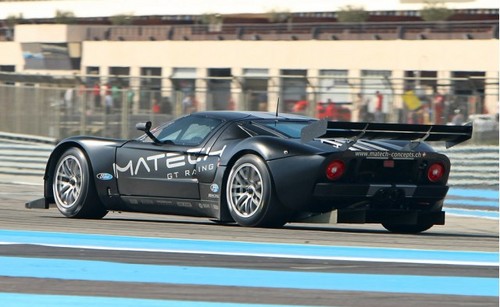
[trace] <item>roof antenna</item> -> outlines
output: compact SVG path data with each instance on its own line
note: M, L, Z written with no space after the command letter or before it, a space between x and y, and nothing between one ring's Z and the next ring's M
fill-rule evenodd
M278 117L279 107L280 98L278 97L277 101L276 112L276 117Z

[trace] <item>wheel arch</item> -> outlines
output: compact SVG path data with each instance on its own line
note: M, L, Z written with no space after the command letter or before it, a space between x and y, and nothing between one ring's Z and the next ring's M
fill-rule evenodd
M228 217L233 220L229 213L229 209L226 197L227 181L232 168L236 162L242 157L248 154L252 154L264 160L265 161L264 157L258 151L247 148L245 148L233 153L225 165L224 171L221 178L221 217ZM274 190L274 180L272 175L271 170L269 170L272 183ZM266 162L266 167L268 167Z
M58 162L61 157L68 149L73 148L79 148L85 156L90 166L90 171L92 171L92 165L90 160L84 148L78 142L70 141L68 142L60 143L52 152L48 160L45 171L44 180L44 190L45 198L49 200L50 202L54 202L54 197L52 187L54 176L55 169Z
M221 165L225 167L224 173L220 182L223 189L222 193L225 193L226 186L228 177L232 167L237 160L246 154L253 154L261 158L265 163L270 175L273 192L275 192L279 201L286 207L293 211L300 208L305 204L312 193L312 187L317 175L318 167L325 158L317 154L321 151L314 147L291 140L274 137L264 136L259 136L246 139L235 146L221 160ZM298 176L302 174L306 182L303 180L290 181L289 178ZM225 196L221 202L221 208L227 209L227 204ZM227 212L220 212L223 216ZM290 185L295 188L289 189Z
M44 188L45 198L54 203L54 196L52 190L53 179L56 165L61 156L70 148L79 148L85 157L89 166L89 170L90 182L96 190L101 201L106 204L108 189L110 189L114 194L117 190L116 180L109 180L104 184L99 184L96 180L96 174L103 172L113 174L113 165L117 144L118 143L107 140L103 140L90 138L86 139L70 138L57 145L51 154L47 163L44 178Z

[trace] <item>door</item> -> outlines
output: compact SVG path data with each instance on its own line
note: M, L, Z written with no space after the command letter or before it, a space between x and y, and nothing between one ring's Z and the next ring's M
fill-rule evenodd
M221 124L221 120L204 117L190 115L151 131L161 143L156 143L147 137L143 137L137 140L129 142L117 149L114 171L117 181L120 195L136 196L191 199L200 199L198 179L198 172L207 159L208 151L203 146L210 137L213 131Z

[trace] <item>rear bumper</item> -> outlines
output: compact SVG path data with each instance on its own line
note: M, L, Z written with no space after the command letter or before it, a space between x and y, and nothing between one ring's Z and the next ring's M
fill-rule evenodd
M315 186L314 196L330 206L334 209L337 209L337 223L393 223L405 225L430 224L435 225L444 225L445 219L445 212L441 211L442 209L440 202L445 198L449 188L448 186L427 186L388 184L349 184L349 185L326 183L320 183Z
M441 200L445 198L449 188L448 186L420 186L416 185L390 184L346 184L324 183L318 183L315 187L313 197L332 199L345 199L349 198L356 199L371 199L378 198L382 199L385 197L389 199L394 197L412 199L426 199Z

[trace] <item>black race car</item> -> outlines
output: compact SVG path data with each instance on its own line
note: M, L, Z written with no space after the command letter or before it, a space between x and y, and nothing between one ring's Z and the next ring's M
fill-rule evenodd
M450 160L444 155L436 152L426 141L445 141L448 147L470 139L473 126L418 125L327 121L295 115L252 112L197 112L180 118L150 130L151 122L136 125L146 133L135 140L121 140L83 136L66 138L58 144L49 158L44 178L44 198L27 203L26 208L48 208L53 202L64 216L75 218L102 218L110 211L126 211L207 217L220 222L235 222L241 226L280 227L288 222L309 221L323 217L339 223L379 223L392 232L416 233L427 230L436 224L444 224L443 202L448 190L447 182L450 169Z

